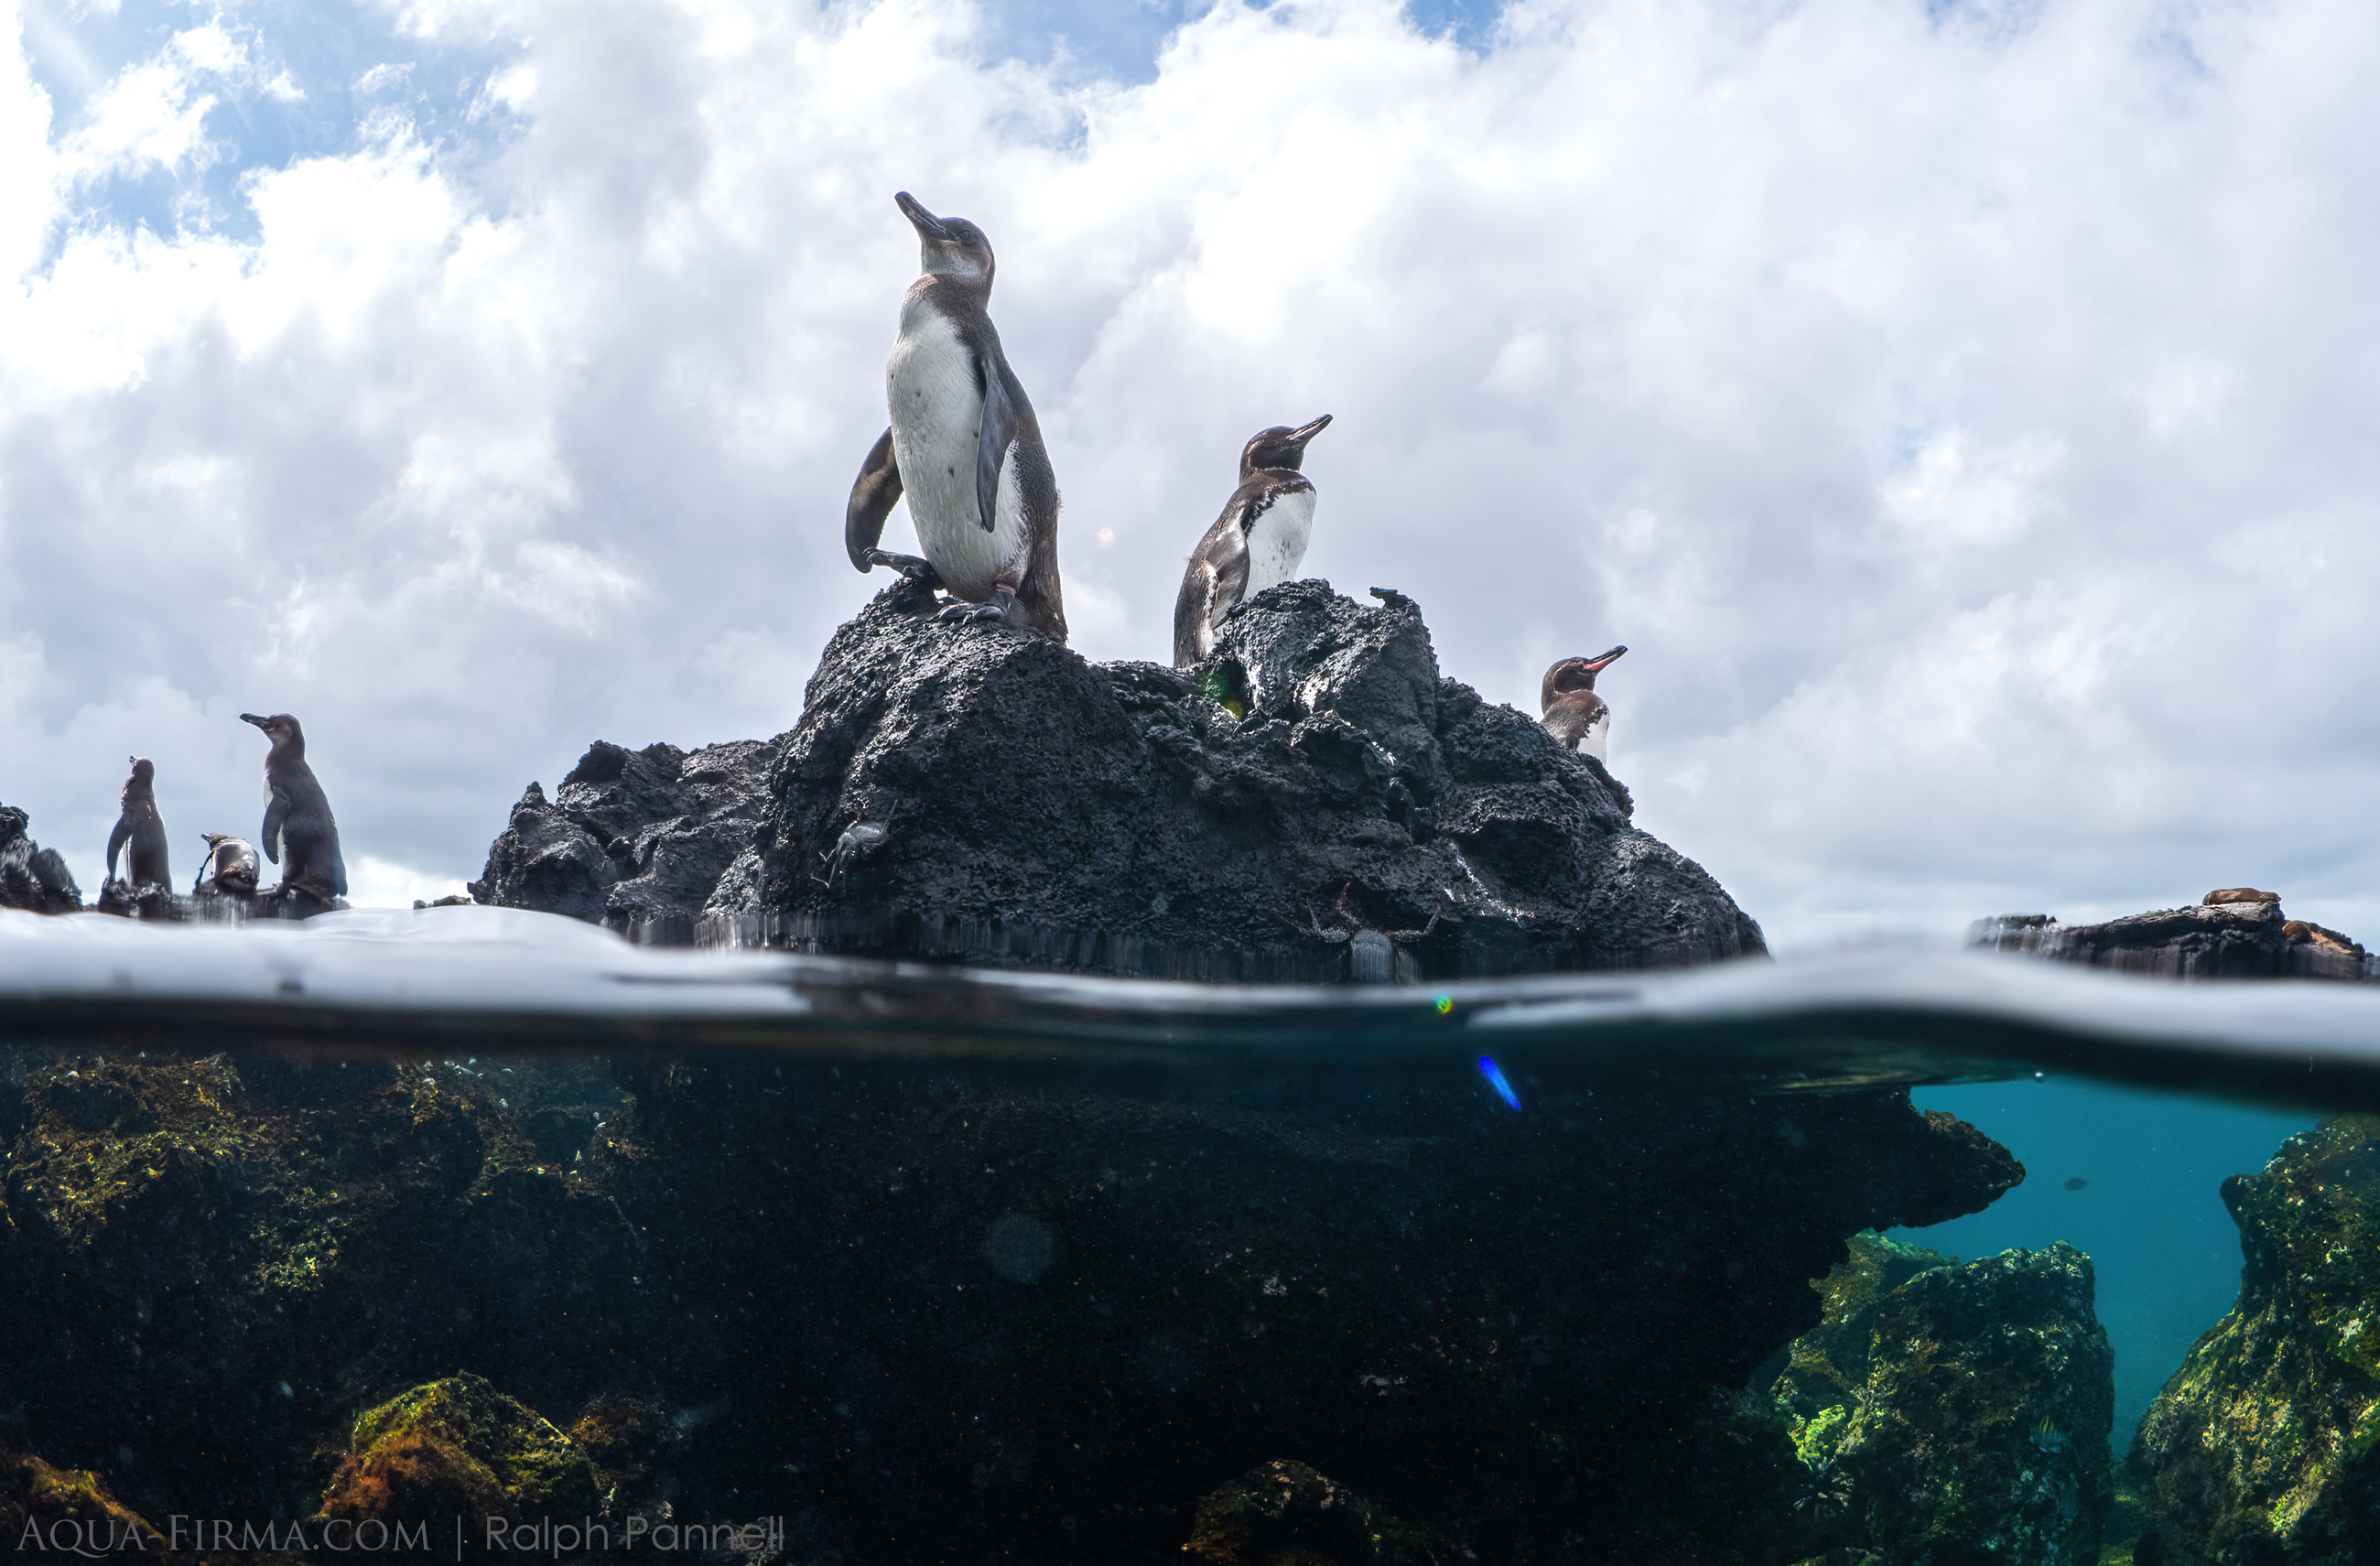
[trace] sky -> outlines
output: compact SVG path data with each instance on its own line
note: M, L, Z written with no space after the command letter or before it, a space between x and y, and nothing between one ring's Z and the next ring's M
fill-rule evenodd
M2246 883L2281 892L2289 913L2378 941L2380 535L2380 10L2364 0L1284 0L669 4L660 0L0 0L0 790L92 892L128 754L150 756L183 878L205 831L255 831L263 740L238 712L296 712L338 815L358 903L457 891L531 778L552 786L591 739L695 746L790 729L820 648L886 579L852 571L839 538L848 485L885 419L881 370L917 250L892 192L981 225L1000 258L992 314L1042 423L1065 501L1060 552L1074 646L1091 659L1164 658L1183 558L1220 505L1248 433L1333 414L1305 463L1320 496L1306 574L1419 600L1445 672L1526 711L1553 658L1631 646L1601 684L1639 823L1709 868L1784 950L1958 932L1985 914L2110 917Z

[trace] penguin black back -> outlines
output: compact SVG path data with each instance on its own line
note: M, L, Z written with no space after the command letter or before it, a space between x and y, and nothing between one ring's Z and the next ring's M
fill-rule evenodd
M119 851L129 845L124 879L131 885L170 884L169 855L164 826L153 795L153 763L146 758L129 757L130 772L122 788L120 816L111 833L106 853L108 877L115 878Z
M336 824L325 795L306 759L305 739L298 719L285 712L266 717L244 712L240 719L261 729L273 743L264 767L267 801L260 844L267 859L282 866L282 889L297 888L325 899L346 893L347 886Z

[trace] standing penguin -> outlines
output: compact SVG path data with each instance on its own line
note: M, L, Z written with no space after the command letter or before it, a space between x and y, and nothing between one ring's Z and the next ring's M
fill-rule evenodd
M846 551L858 571L882 564L951 591L944 619L1022 622L1062 644L1066 637L1056 550L1059 493L1033 410L1003 352L987 310L995 264L987 237L968 220L938 218L905 191L894 200L920 237L922 273L904 297L899 331L886 368L891 426L870 451L854 486L846 511ZM905 492L925 559L878 548L889 510Z
M324 792L305 759L305 741L298 719L285 712L268 717L244 712L240 720L257 726L273 741L263 773L268 799L260 840L266 859L282 866L282 891L297 887L324 899L346 893L347 886L335 822Z
M130 757L130 772L122 788L120 816L111 833L106 850L107 876L115 879L118 852L129 844L125 879L133 888L150 884L170 885L166 832L153 795L153 763L146 758Z
M1190 667L1211 652L1216 625L1232 609L1262 590L1290 579L1301 564L1309 540L1316 499L1314 488L1299 470L1305 444L1332 420L1326 415L1300 428L1272 427L1260 431L1245 444L1239 467L1239 485L1190 557L1175 608L1173 657L1176 667Z
M1592 659L1573 657L1558 662L1548 670L1541 683L1542 726L1566 747L1579 749L1599 760L1606 760L1610 710L1594 689L1596 675L1629 649L1623 644Z

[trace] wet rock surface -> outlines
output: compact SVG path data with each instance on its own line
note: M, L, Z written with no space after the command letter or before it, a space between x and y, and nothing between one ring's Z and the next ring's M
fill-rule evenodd
M1970 929L1968 943L2126 972L2188 979L2297 977L2361 981L2380 980L2380 961L2352 939L2324 927L2285 917L2278 897L2238 888L2217 890L2200 904L2145 913L2094 925L2067 926L2046 915L2010 915L1979 921Z
M479 899L625 923L625 869L658 822L692 843L682 872L650 876L638 894L646 918L701 919L709 938L847 953L933 956L1121 974L1225 979L1331 980L1373 971L1410 977L1670 966L1762 953L1760 931L1704 869L1630 824L1630 795L1597 760L1560 748L1529 718L1441 676L1418 607L1396 592L1360 605L1311 580L1269 589L1227 621L1212 660L1194 672L1133 662L1099 666L1036 636L935 623L931 594L906 582L885 590L826 648L795 730L744 750L698 808L638 754L599 745L550 804L534 787L492 850Z
M61 856L54 849L41 847L29 834L29 818L25 810L0 804L0 906L46 914L75 912L82 907L82 896Z
M2240 1231L2243 1257L2240 1293L2231 1311L2199 1341L2143 1419L2128 1461L2142 1495L2178 1561L2278 1563L2380 1560L2380 1117L2338 1119L2287 1141L2262 1172L2226 1180L2221 1194Z
M788 1559L855 1562L1179 1561L1200 1499L1287 1452L1407 1529L1488 1560L1776 1560L1798 1474L1784 1419L1742 1394L1751 1368L1818 1318L1809 1285L1862 1227L1938 1220L1985 1205L2022 1172L1973 1129L1879 1090L1776 1101L1543 1090L1515 1115L1484 1084L1297 1076L1264 1084L966 1073L860 1062L327 1063L122 1061L18 1052L0 1098L8 1163L0 1226L0 1307L19 1348L0 1364L0 1414L53 1464L89 1469L140 1513L294 1519L377 1515L397 1476L458 1508L490 1503L480 1469L515 1502L487 1428L533 1429L614 1524L776 1520ZM429 1419L423 1389L474 1376L503 1418Z
M1789 1418L1803 1473L1795 1510L1808 1546L1826 1545L1890 1561L1991 1560L2085 1566L2099 1560L2102 1528L2113 1502L2108 1439L2113 1410L2112 1354L2095 1315L2090 1258L2063 1243L2040 1252L2012 1251L1966 1264L1873 1235L1853 1239L1851 1258L1819 1282L1827 1319L1783 1355L1768 1389Z

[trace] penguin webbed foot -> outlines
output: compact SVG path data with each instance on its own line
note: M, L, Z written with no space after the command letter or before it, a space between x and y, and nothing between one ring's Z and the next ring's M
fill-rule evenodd
M1014 591L1005 588L1000 588L979 603L953 598L945 602L938 617L941 622L957 624L996 624L1005 619L1015 601Z
M868 566L885 565L904 576L929 588L936 588L941 585L938 573L930 563L919 557L877 549L867 551Z

